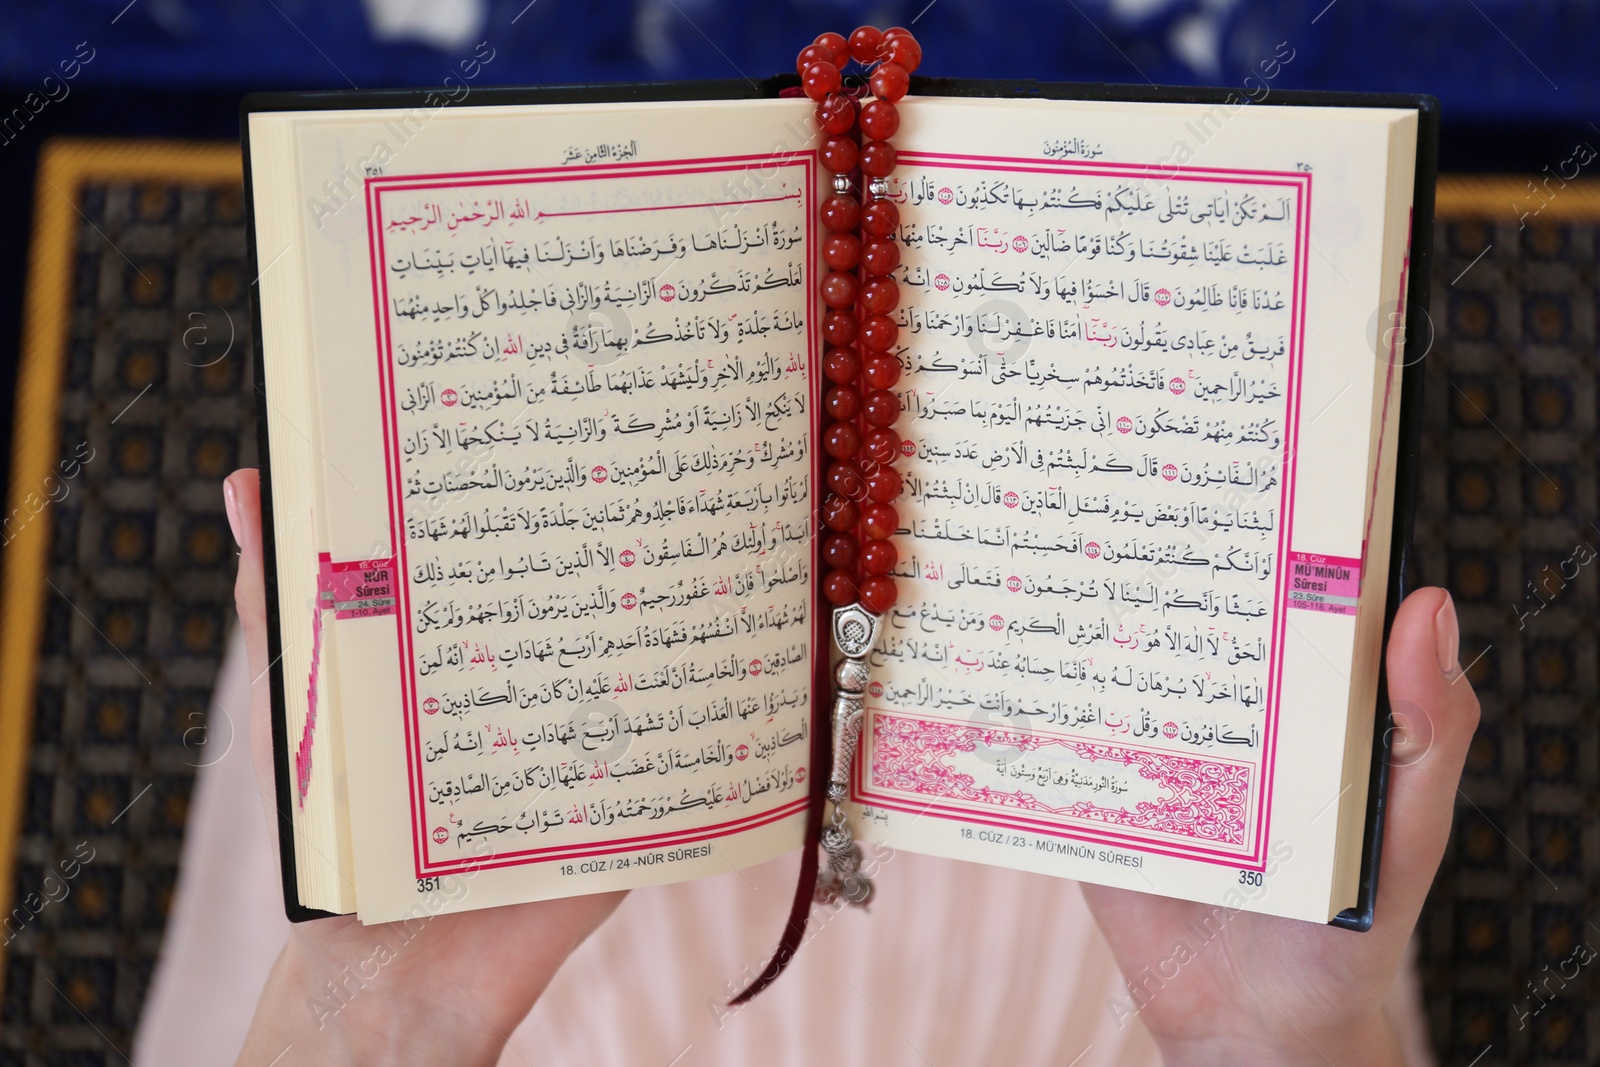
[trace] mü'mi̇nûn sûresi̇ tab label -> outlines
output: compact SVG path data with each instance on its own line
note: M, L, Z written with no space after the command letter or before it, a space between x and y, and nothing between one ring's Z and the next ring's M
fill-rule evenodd
M1288 557L1290 572L1290 607L1336 614L1356 615L1361 573L1361 559L1292 551Z

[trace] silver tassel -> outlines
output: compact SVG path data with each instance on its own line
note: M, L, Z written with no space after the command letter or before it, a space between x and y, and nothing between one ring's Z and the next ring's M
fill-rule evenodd
M814 900L828 904L837 898L863 907L869 903L875 890L869 878L860 872L861 851L848 826L845 809L849 779L864 718L864 696L870 673L865 658L876 644L882 620L856 604L833 610L833 639L843 657L835 672L836 689L832 718L832 765L827 794L831 810L831 821L822 831L821 844L828 857L828 864L819 870Z

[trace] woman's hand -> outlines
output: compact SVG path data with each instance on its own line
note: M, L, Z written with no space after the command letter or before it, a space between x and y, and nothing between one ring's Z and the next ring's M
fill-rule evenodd
M1081 888L1126 977L1160 972L1161 984L1140 994L1138 1014L1160 1046L1168 1064L1399 1064L1399 1045L1379 1006L1397 976L1410 935L1448 840L1458 780L1479 716L1479 705L1458 664L1458 626L1453 603L1445 590L1427 587L1408 596L1396 616L1387 653L1388 689L1395 722L1391 778L1374 926L1364 933L1087 884ZM1181 941L1196 951L1172 976L1174 949ZM1203 945L1195 930L1218 929Z
M570 953L614 910L624 894L611 893L428 917L420 921L363 926L352 915L295 924L268 980L238 1063L262 1067L293 1049L283 1063L495 1064L507 1039ZM254 469L235 472L224 484L229 519L241 549L235 600L245 635L251 678L251 733L258 789L265 798L274 798L259 481ZM276 843L277 818L270 819Z

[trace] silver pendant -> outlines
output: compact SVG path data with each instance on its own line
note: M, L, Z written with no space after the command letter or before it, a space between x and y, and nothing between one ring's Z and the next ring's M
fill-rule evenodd
M882 620L857 604L833 609L833 639L843 657L835 671L835 697L832 715L832 766L826 795L831 809L830 821L821 832L821 844L828 857L827 865L819 870L814 900L828 904L837 899L865 907L874 895L872 881L860 871L861 851L848 826L845 809L849 779L864 718L864 696L870 673L865 659L877 642Z

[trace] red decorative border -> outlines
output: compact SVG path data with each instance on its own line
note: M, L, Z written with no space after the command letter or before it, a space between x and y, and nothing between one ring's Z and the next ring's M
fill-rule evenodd
M409 575L405 529L390 329L384 252L383 193L424 189L581 180L610 175L632 178L691 173L740 172L757 167L799 167L803 172L807 251L816 250L816 160L814 150L799 152L712 157L644 164L627 163L379 177L365 179L374 318L380 379L390 531L400 574ZM439 864L429 860L421 761L415 655L411 640L410 581L397 582L400 606L396 619L401 675L415 871L417 879L467 870L492 869L569 858L630 852L652 847L665 847L726 836L772 823L807 810L808 796L736 820L684 830L515 851L498 856L495 864L468 857ZM820 364L816 330L808 330L808 369L814 412L820 408ZM817 322L816 285L806 285L808 321ZM811 511L816 512L817 478L813 477ZM815 270L814 255L806 260L807 270ZM819 619L814 631L825 632Z
M1254 766L1243 762L1204 758L1132 746L1088 741L1077 738L879 712L872 717L872 786L988 807L1012 808L1045 817L1054 816L1242 846L1247 829L1247 802ZM1171 794L1160 803L1139 802L1134 809L1106 807L1085 801L1054 808L1023 789L1010 792L977 786L975 777L955 771L945 759L952 754L972 753L981 742L1027 753L1054 746L1069 749L1088 762L1107 761L1135 769L1142 778L1160 783Z
M1035 159L946 153L902 152L899 159L906 164L931 168L1109 177L1165 183L1184 181L1282 186L1294 190L1297 201L1286 414L1280 507L1283 518L1276 561L1278 565L1269 656L1260 788L1253 820L1255 832L1243 850L1228 852L1197 846L1184 846L1142 835L1102 829L1033 820L1018 814L1008 818L984 818L971 811L934 802L910 804L868 791L862 779L864 759L858 759L852 778L852 800L902 811L1068 837L1245 869L1264 870L1272 810L1270 802L1275 778L1276 742L1282 684L1284 635L1287 622L1288 569L1282 566L1292 541L1305 325L1312 176L1309 172L1296 172L1105 162L1082 164Z

